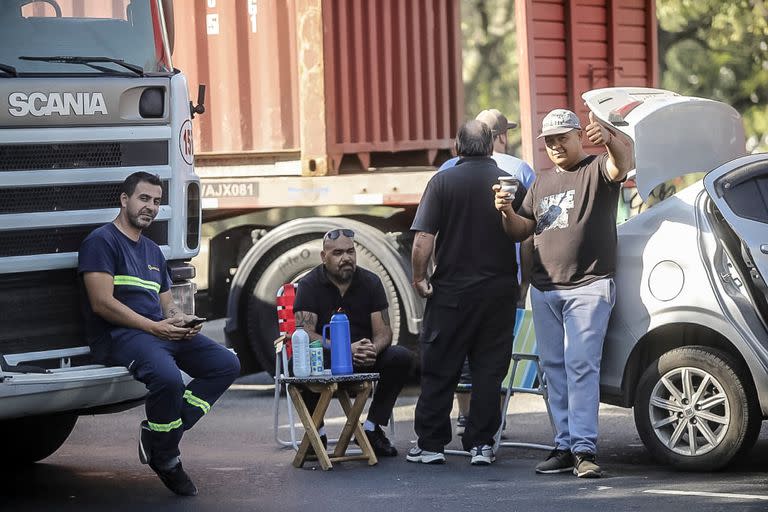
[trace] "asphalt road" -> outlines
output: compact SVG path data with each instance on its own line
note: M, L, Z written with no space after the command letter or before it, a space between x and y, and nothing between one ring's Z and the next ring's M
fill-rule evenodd
M56 454L30 468L14 468L5 461L0 486L0 510L90 510L313 511L422 511L439 510L561 511L717 511L768 510L768 432L765 428L754 450L727 470L716 473L679 473L654 463L637 437L630 410L606 406L601 409L600 462L608 472L604 479L582 480L568 474L549 476L535 475L533 467L546 452L515 448L502 448L496 463L488 467L471 467L467 457L451 456L443 467L406 463L404 455L414 438L412 423L418 388L410 388L399 399L395 412L396 428L394 439L401 456L381 460L374 468L360 462L337 463L331 472L322 472L313 462L298 470L291 465L293 451L275 445L272 430L273 389L264 375L241 380L229 390L196 428L186 434L182 446L184 465L200 488L200 496L180 499L166 490L149 468L137 462L136 443L143 407L113 415L82 417L68 441ZM509 409L507 435L515 440L546 443L551 437L543 403L538 396L517 395ZM334 403L327 420L331 433L342 426L340 410Z

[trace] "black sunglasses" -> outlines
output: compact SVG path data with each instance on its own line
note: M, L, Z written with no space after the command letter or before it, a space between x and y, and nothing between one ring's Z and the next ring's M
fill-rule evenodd
M350 229L335 229L330 231L325 234L324 239L336 240L342 235L348 238L353 238L355 235L354 231Z

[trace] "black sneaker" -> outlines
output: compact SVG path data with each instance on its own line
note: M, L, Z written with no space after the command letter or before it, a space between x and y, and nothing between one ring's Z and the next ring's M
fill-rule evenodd
M156 473L167 488L176 494L182 496L197 496L198 490L190 478L183 469L180 461L170 469L161 469L150 461L149 466Z
M376 425L375 429L371 431L366 430L365 433L376 455L384 457L392 457L397 456L398 452L396 448L391 443L384 433L380 426Z
M308 461L317 461L318 459L317 455L314 449L310 444L307 454L306 459ZM324 434L319 437L323 446L323 447L327 449L328 443L327 435Z
M535 472L539 474L554 474L558 473L569 472L574 469L573 456L570 450L553 449L546 459L538 464L535 469Z
M595 455L592 453L575 453L574 455L575 463L573 471L574 475L580 478L601 478L603 473L599 465L596 464L595 459Z
M143 420L140 425L140 434L138 444L138 451L139 459L142 464L148 464L151 457L151 444L150 440L151 430L147 420Z

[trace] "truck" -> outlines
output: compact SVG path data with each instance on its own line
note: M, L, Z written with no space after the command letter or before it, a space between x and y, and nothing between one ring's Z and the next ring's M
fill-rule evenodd
M174 299L190 314L194 306L194 269L189 260L199 252L200 224L200 184L193 168L191 113L203 109L190 104L186 77L172 66L173 11L171 2L156 0L65 0L55 1L5 0L0 3L0 318L0 435L4 439L6 460L12 463L30 463L54 453L68 437L80 415L117 412L142 404L147 390L123 368L94 364L90 358L79 304L82 293L76 268L79 245L91 230L115 219L119 205L119 187L126 176L138 170L155 173L162 179L163 199L158 218L144 234L159 244L167 258Z
M226 318L226 342L238 352L244 372L274 371L274 340L278 335L274 296L281 285L297 280L320 262L321 236L330 229L344 227L355 230L359 265L378 273L387 291L394 343L415 344L424 305L411 288L411 223L422 192L439 164L451 156L454 134L464 117L462 67L461 3L457 0L396 2L336 0L303 0L292 2L252 0L247 5L224 1L203 3L176 2L176 12L196 29L182 35L185 44L177 44L174 58L195 82L207 83L210 93L208 113L196 126L196 171L201 177L203 218L201 252L196 259L199 312L209 318ZM654 45L645 43L656 33L654 3L629 0L594 2L590 10L537 0L515 3L520 61L520 127L523 137L523 159L542 166L548 157L534 144L542 116L553 107L577 108L574 91L610 84L653 85L656 76ZM580 31L581 23L591 23L596 30Z

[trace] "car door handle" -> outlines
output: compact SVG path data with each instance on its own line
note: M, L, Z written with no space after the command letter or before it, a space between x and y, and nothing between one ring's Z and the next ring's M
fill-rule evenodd
M762 244L760 247L761 252L765 254L768 254L768 244Z

